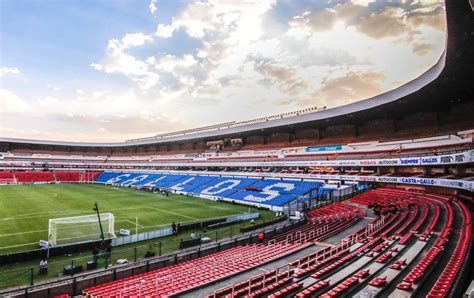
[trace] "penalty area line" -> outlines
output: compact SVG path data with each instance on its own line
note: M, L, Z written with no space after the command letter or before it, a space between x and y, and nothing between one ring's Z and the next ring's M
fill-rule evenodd
M129 220L119 220L115 222L126 222L130 223L134 226L136 226L136 225L141 228L145 228L145 227L139 224L135 224L137 223Z
M147 205L146 207L159 211L166 213L172 214L178 216L183 217L194 220L198 220L198 218L196 218L189 216L183 214L177 213L170 211L158 208Z

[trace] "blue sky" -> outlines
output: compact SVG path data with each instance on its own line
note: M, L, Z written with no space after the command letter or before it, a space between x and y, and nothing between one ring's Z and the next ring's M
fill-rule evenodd
M233 1L206 0L202 2L161 0L131 1L78 1L24 1L2 0L0 6L0 135L12 137L92 141L115 141L153 135L157 133L234 120L245 120L313 106L337 106L364 99L394 88L416 77L436 62L444 47L444 6L441 0L407 0L403 1L371 0L291 0Z

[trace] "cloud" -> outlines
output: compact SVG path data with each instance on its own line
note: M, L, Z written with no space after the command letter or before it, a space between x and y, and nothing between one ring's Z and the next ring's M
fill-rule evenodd
M49 105L57 103L59 100L57 98L49 96L44 96L46 97L42 97L38 98L38 103L42 105Z
M311 11L306 11L300 15L295 16L292 21L289 22L290 27L297 28L305 28L309 29L311 33L327 31L333 29L338 22L342 22L348 25L355 23L355 20L365 12L363 11L368 11L368 8L358 3L345 2L347 3L336 4L332 7Z
M356 24L356 28L361 32L373 38L378 39L393 36L398 36L408 31L411 31L411 28L407 28L406 24L403 20L404 15L404 11L402 8L394 7L387 7L379 11L372 13L365 17L361 18L359 22Z
M8 74L16 74L16 75L20 74L20 72L18 68L14 67L8 67L2 66L4 67L0 67L0 77L1 77Z
M439 0L427 1L422 2L411 0L400 2L393 2L383 5L374 1L358 0L335 5L327 8L313 11L307 11L295 17L289 24L294 27L305 27L309 29L313 32L319 32L331 30L337 22L341 22L348 26L353 26L360 32L372 38L377 39L389 37L399 36L403 34L413 34L419 26L430 26L440 31L444 31L444 11L443 2Z
M173 26L169 25L167 25L159 24L156 32L155 33L155 34L157 37L168 38L172 36L175 29Z
M49 84L48 83L47 88L52 90L56 92L61 91L61 88L57 87L52 86L54 85Z
M30 108L29 104L10 90L2 89L0 89L0 112L3 113L18 113L29 112Z
M141 46L147 42L153 41L152 37L139 32L140 33L127 34L121 39L122 43L121 48L126 49L133 47ZM119 47L121 47L115 41L115 45Z
M155 13L157 10L157 0L151 0L149 5L148 7L151 13L151 14L155 14Z
M413 46L413 52L418 56L424 56L428 54L431 50L435 50L436 48L436 46L432 44L423 43L419 44L420 43L414 43Z
M148 63L154 65L156 69L163 71L174 73L181 72L188 70L193 66L197 65L198 61L192 55L186 54L179 58L174 55L165 55L161 57L158 61L153 57L149 57Z
M122 134L128 135L145 134L150 135L170 131L184 129L186 126L173 119L163 116L155 116L144 114L138 115L122 116L116 115L102 116L91 114L74 114L65 114L53 115L54 118L65 125L74 127L84 131L100 129L101 133Z
M105 56L102 59L100 63L91 63L91 65L94 69L108 73L120 73L125 75L133 81L138 83L141 88L146 89L150 88L156 85L159 80L159 76L156 72L150 71L148 64L134 57L126 52L127 49L143 45L153 39L151 37L142 33L137 33L133 34L127 34L120 40L115 39L109 40Z
M183 28L188 36L198 39L201 39L206 36L217 35L221 32L234 29L238 26L238 21L250 15L262 15L276 4L276 0L252 0L248 1L220 1L196 2L188 4L177 16L173 18L171 25L159 24L156 35L160 37L171 37L176 30Z
M417 4L412 2L411 5L399 6L387 6L362 17L354 24L359 31L373 38L378 39L395 36L417 34L420 26L426 26L431 27L439 31L444 31L445 23L443 4Z
M363 6L367 6L372 3L374 3L377 1L375 0L352 0L351 2L354 4Z
M278 86L279 89L287 95L296 95L300 93L308 88L308 84L302 79L297 77L295 70L268 61L262 60L254 60L254 66L255 70L264 76L264 78L269 79Z
M322 87L313 94L313 99L316 106L326 105L327 106L335 106L357 101L362 99L366 99L379 94L383 91L380 82L385 79L384 74L375 72L359 73L350 72L346 76L331 79L327 79L322 82Z

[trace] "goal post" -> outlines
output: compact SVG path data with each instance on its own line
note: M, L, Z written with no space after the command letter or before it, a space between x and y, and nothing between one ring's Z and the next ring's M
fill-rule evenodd
M72 217L49 219L48 240L51 246L54 246L84 242L101 240L101 234L98 217L95 213L94 215L89 215ZM111 213L101 213L100 218L105 239L109 239L116 238L114 231L114 215Z

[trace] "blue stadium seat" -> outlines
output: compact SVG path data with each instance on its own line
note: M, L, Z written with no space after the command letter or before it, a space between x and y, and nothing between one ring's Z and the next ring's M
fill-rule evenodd
M101 174L96 181L103 183L110 183L122 185L127 185L142 186L146 185L151 186L189 193L219 197L250 203L254 203L277 206L282 206L316 189L320 195L331 191L331 189L326 189L321 187L322 183L313 181L287 180L250 178L225 177L169 174L127 173L107 172Z
M113 172L103 172L96 178L95 182L101 183L105 183L109 180L118 176L121 173Z

